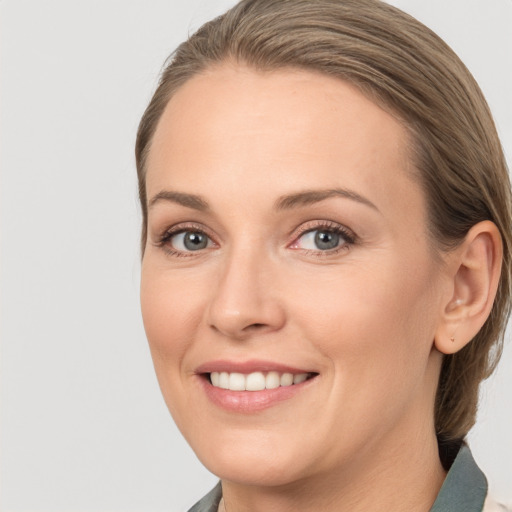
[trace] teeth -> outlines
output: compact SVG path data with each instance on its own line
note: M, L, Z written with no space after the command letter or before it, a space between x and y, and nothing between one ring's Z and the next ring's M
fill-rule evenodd
M299 384L303 382L307 379L308 375L306 374L298 374L293 376L293 383L295 384Z
M220 375L218 372L214 372L210 374L210 376L212 385L216 387L220 387Z
M271 371L266 374L259 372L254 372L249 374L221 372L211 372L210 379L213 386L234 391L260 391L266 389L275 389L281 386L284 387L302 383L308 379L309 373L294 374L290 373L280 373L275 371Z
M289 373L285 373L281 375L280 381L280 385L283 386L289 386L293 384L293 374Z
M280 375L276 372L269 372L266 377L266 386L265 384L266 389L275 389L279 387L280 387Z
M219 387L225 389L229 389L229 374L226 372L221 372L219 376Z
M246 376L246 382L245 389L251 391L256 391L265 389L266 385L266 379L263 373L259 372L255 372Z
M229 376L229 388L230 390L239 391L244 391L246 387L245 377L243 374L239 373L231 373Z

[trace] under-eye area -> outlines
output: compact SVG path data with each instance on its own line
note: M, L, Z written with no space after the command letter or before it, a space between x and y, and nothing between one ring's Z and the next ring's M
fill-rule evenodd
M213 372L202 375L215 387L233 391L261 391L267 389L273 389L301 384L316 377L319 374L314 372L296 373L271 371L269 372L254 372L246 374L235 372Z

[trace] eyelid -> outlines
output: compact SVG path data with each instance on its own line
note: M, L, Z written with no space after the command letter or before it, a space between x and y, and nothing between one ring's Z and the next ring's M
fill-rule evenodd
M341 223L329 220L311 220L313 221L308 221L302 224L289 235L295 239L307 232L324 228L324 229L329 230L339 230L344 233L352 239L357 240L357 235L351 229Z

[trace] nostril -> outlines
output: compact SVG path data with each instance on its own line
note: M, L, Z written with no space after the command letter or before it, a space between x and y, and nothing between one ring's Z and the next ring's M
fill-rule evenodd
M265 324L261 323L253 323L255 324L248 325L248 326L243 329L245 330L258 330L265 327Z

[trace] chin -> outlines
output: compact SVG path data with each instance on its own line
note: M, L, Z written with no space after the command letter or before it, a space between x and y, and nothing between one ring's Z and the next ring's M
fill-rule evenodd
M224 481L232 482L240 485L272 487L279 487L288 485L300 479L301 475L292 464L282 464L278 461L274 460L260 460L254 461L248 458L236 460L225 460L221 458L213 460L210 466L206 461L202 461L207 469Z
M301 466L297 464L299 460L306 461L300 457L300 443L297 450L292 450L283 443L272 442L267 433L260 431L253 432L244 443L235 440L222 442L217 441L209 446L192 446L198 457L208 470L223 480L245 485L260 486L280 486L289 484L303 477Z

